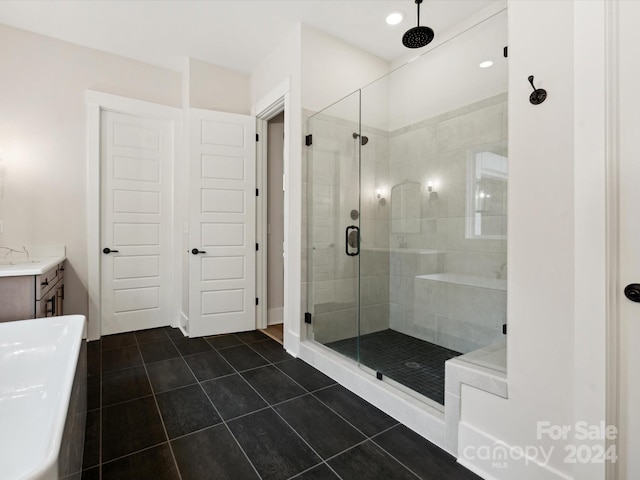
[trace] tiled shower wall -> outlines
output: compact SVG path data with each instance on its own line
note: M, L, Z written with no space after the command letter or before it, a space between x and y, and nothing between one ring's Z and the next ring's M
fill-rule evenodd
M506 322L506 214L484 219L493 223L504 238L466 238L468 163L477 152L487 151L506 156L507 126L507 96L502 94L428 120L391 132L389 143L390 181L393 186L408 180L422 183L421 228L417 233L390 232L390 327L395 330L463 353L494 343L502 334L502 324ZM429 181L433 186L432 193L426 188ZM506 196L502 199L506 213Z
M480 151L489 151L506 156L507 124L507 97L503 94L391 132L364 127L362 133L370 139L361 149L361 177L360 222L363 240L360 261L361 334L389 328L463 353L492 343L500 337L506 314L506 238L467 238L465 230L467 211L467 170L470 156ZM357 123L338 119L329 112L314 117L309 127L313 137L313 148L304 148L303 157L303 279L307 280L302 289L303 312L309 311L308 294L314 306L313 332L316 340L324 343L357 336L358 261L345 255L345 226L351 224L350 211L358 208L357 140L351 134L358 131ZM392 232L391 220L391 189L407 180L421 183L420 232ZM506 234L506 214L489 219L500 233ZM435 190L429 193L426 186L431 180Z

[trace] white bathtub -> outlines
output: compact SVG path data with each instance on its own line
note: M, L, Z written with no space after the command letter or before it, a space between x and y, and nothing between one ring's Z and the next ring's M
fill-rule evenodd
M0 323L0 477L4 480L26 479L37 480L59 479L75 477L81 470L86 414L86 342L82 340L86 317L76 315Z

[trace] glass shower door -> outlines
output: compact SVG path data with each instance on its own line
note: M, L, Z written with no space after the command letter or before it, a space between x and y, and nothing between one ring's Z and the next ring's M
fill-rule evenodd
M359 292L360 242L360 92L357 91L326 109L310 117L308 121L306 156L306 223L308 239L303 243L307 269L307 311L311 316L311 331L313 340L333 348L340 344L340 352L353 359L358 359Z
M507 188L508 182L507 59L502 56L507 40L507 14L505 9L444 42L309 118L307 133L313 136L305 151L307 234L305 241L307 310L311 315L308 337L356 361L362 370L440 410L444 405L445 361L457 356L468 355L465 359L502 372L506 371L505 340L507 289ZM479 67L489 58L495 64L489 69Z
M507 42L507 15L505 10L429 50L360 90L361 130L369 140L361 149L361 189L363 245L360 285L359 363L363 370L436 408L444 404L445 364L451 358L469 353L465 359L499 371L505 371L503 326L506 322L508 137L507 124L507 61L502 52ZM480 68L480 61L491 59L491 69Z

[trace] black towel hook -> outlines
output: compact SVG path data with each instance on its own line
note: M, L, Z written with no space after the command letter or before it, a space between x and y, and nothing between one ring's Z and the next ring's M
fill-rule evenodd
M530 102L534 105L541 104L547 98L547 94L546 90L542 89L536 89L533 83L534 76L532 75L528 77L529 82L534 90L531 94L529 98Z

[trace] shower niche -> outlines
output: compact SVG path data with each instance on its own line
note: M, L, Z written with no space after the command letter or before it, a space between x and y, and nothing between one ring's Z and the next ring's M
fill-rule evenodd
M421 201L420 197L422 188L420 182L407 181L394 185L391 189L390 215L391 229L391 233L397 234L410 233L421 233ZM403 249L403 244L398 246Z
M415 59L323 110L309 116L306 127L314 142L305 149L305 238L303 242L303 259L306 269L306 311L313 315L306 337L357 363L363 370L439 409L443 406L445 361L463 355L475 356L484 349L494 350L504 344L503 326L506 322L507 185L508 181L507 122L507 60L501 55L506 41L506 11L502 11L425 52ZM488 59L495 60L492 69L479 69L478 64Z

